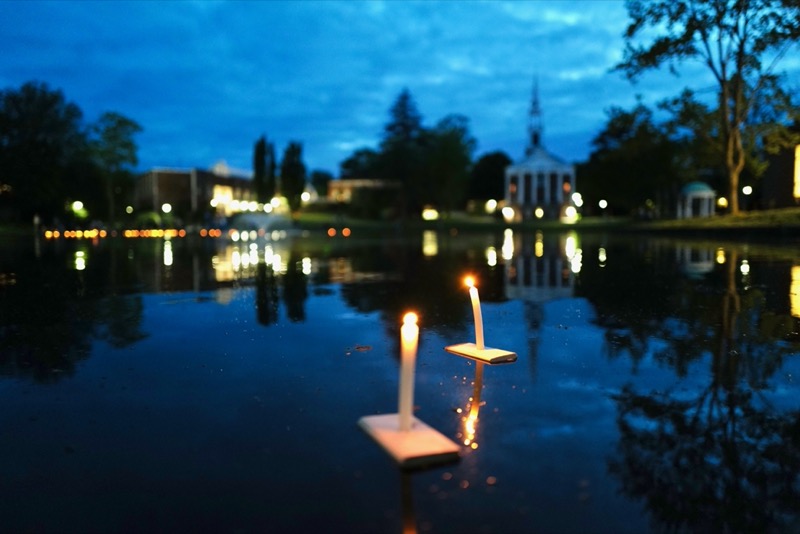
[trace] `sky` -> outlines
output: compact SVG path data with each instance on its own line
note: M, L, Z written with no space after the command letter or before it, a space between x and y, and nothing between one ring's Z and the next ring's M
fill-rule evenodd
M688 86L703 90L713 84L700 64L682 66L680 78L664 72L647 73L634 85L613 68L622 58L628 17L623 0L441 1L279 1L145 0L133 1L0 1L0 7L0 90L16 89L28 81L44 82L81 108L86 122L96 121L105 110L120 113L143 126L137 137L140 172L156 167L208 169L221 160L233 169L252 170L253 145L263 134L274 146L279 159L290 141L301 142L307 169L328 171L338 177L340 163L359 148L378 148L393 103L404 88L409 90L427 128L450 114L465 115L478 145L474 157L501 150L516 161L522 158L527 139L527 122L534 82L538 89L544 127L543 146L571 163L588 159L592 140L605 126L611 106L632 109L638 96L650 106ZM800 68L796 57L784 58L796 87Z

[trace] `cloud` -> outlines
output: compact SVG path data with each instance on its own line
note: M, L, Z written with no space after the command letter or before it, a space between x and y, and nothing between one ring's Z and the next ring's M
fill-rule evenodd
M630 107L640 92L648 103L679 92L682 82L656 73L633 86L610 69L620 60L627 15L622 0L505 2L285 1L255 2L219 1L99 2L68 1L0 1L1 39L0 88L16 87L29 80L46 81L80 106L90 121L106 110L119 111L145 127L139 139L141 166L208 166L223 158L233 167L250 168L253 142L265 133L280 154L290 140L303 142L306 165L338 172L338 164L360 146L377 147L391 106L403 87L410 89L427 126L454 112L469 117L473 135L479 140L479 153L502 149L515 159L522 155L533 79L538 80L545 123L545 145L565 159L578 160L588 156L589 142L604 122L605 110L612 105Z

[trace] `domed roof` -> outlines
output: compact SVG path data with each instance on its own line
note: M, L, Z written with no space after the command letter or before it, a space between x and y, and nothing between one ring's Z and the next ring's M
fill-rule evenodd
M681 194L685 196L694 195L715 195L716 193L709 185L704 182L696 181L685 184L681 190Z

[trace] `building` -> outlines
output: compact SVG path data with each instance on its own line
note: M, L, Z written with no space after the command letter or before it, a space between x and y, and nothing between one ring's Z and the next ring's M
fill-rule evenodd
M134 190L133 209L138 212L149 211L160 213L165 203L169 205L173 214L184 220L190 220L202 217L204 214L228 216L241 210L242 205L254 202L254 195L252 189L252 180L242 171L234 171L221 162L209 170L191 169L152 169L139 177Z
M703 182L695 181L687 184L681 189L677 205L677 219L683 219L697 217L709 217L715 214L715 210L716 192L707 184Z
M544 217L553 219L564 217L566 209L572 205L571 195L575 192L576 179L574 165L569 164L546 150L542 143L543 126L538 94L538 85L534 84L528 127L529 139L524 158L520 161L507 167L505 171L505 204L514 210L513 220L520 221Z
M389 180L342 178L344 179L331 180L328 184L328 194L327 199L332 202L336 202L348 204L352 202L354 194L359 191L376 190L397 190L401 188L397 182Z

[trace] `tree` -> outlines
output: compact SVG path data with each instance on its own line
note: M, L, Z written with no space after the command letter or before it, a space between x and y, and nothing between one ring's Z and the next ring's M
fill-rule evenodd
M592 141L594 149L588 162L580 168L580 173L583 193L590 206L600 199L605 199L616 213L650 212L659 205L663 208L671 200L677 186L677 172L674 166L677 147L669 138L663 128L655 123L650 109L639 102L630 112L615 106L607 111L608 121L605 127Z
M113 225L115 218L115 206L124 186L132 181L132 175L128 167L138 165L137 146L133 137L143 129L134 121L120 114L113 112L104 112L97 123L92 126L93 138L90 145L93 159L101 171L107 206L107 215L109 223Z
M758 102L770 95L764 89L773 75L771 71L777 62L800 37L800 3L787 0L628 0L627 7L631 21L625 33L626 46L623 61L617 66L632 80L645 71L668 64L671 71L676 72L676 63L689 59L699 59L714 77L717 100L716 116L718 123L716 135L720 156L727 175L730 212L734 214L739 212L738 193L739 177L745 166L748 147L744 129ZM640 45L635 39L653 30L657 34L648 45ZM781 124L773 123L771 127L780 128Z
M408 89L403 89L390 110L390 121L384 126L384 135L381 145L379 167L381 177L399 182L402 188L401 203L401 211L405 215L419 211L422 205L420 198L425 187L424 178L420 172L421 166L423 133L422 118Z
M39 82L27 82L17 90L11 89L0 91L0 199L3 207L16 217L28 219L36 213L47 219L62 213L66 187L79 175L74 169L87 159L87 136L82 127L82 112L76 104L67 101L60 90L51 90L47 84Z
M380 174L379 167L379 153L373 149L367 148L360 148L345 160L340 163L340 178L375 178Z
M301 196L304 191L306 183L306 169L305 165L302 161L302 145L298 142L289 142L289 144L285 150L281 165L280 179L282 195L287 199L290 209L293 215L299 210L301 203Z
M511 158L504 152L500 151L495 151L481 156L474 165L471 172L468 194L468 198L480 200L499 199L504 197L505 170L512 162Z
M466 194L474 149L477 143L469 131L468 119L461 115L449 115L440 121L432 131L426 133L425 152L425 168L429 178L425 196L421 196L422 200L431 202L442 208L446 214L461 204Z
M253 155L253 191L257 202L264 203L270 202L271 197L266 196L266 169L267 165L266 154L266 138L262 135L257 141L254 146Z
M323 198L327 197L329 182L333 179L333 175L329 172L321 170L315 170L311 172L310 178L311 184L314 188L319 196Z

